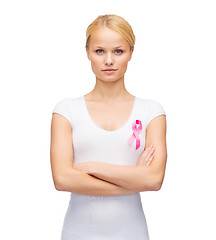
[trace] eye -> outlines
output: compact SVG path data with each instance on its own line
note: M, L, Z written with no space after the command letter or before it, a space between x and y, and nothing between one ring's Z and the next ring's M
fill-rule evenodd
M104 50L101 49L96 50L97 53L102 53L100 52Z
M119 53L123 53L123 51L121 50L116 50L118 54Z

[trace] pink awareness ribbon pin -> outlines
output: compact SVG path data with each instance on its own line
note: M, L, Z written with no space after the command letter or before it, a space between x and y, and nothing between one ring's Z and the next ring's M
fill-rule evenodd
M131 145L134 140L136 139L136 151L140 146L140 141L139 134L142 129L142 124L140 120L136 120L132 125L133 134L132 134L128 140L128 144ZM136 124L139 124L139 127L136 126Z

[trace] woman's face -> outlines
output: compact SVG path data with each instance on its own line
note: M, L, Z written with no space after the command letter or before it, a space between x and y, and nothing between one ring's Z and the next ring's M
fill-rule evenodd
M133 50L130 52L130 47L127 41L117 32L109 28L105 27L100 27L91 34L89 44L89 48L90 49L86 48L88 58L91 62L92 69L95 74L97 79L108 82L111 82L119 80L123 78L126 71L128 62L131 59ZM116 71L106 71L106 69L113 69Z

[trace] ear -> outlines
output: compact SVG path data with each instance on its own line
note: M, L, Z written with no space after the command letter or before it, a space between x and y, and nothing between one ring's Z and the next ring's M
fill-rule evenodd
M133 47L130 52L129 58L128 61L130 61L131 60L134 49Z
M88 59L91 60L89 50L86 46L86 51Z

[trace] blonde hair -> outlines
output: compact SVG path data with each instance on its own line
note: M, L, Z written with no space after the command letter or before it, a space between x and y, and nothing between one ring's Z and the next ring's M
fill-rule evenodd
M135 43L135 36L133 32L132 28L128 22L123 18L117 15L111 14L107 14L105 15L101 15L96 18L88 27L86 31L86 48L89 48L89 42L91 34L91 33L99 28L104 26L109 28L121 34L129 44L131 51L134 47Z

